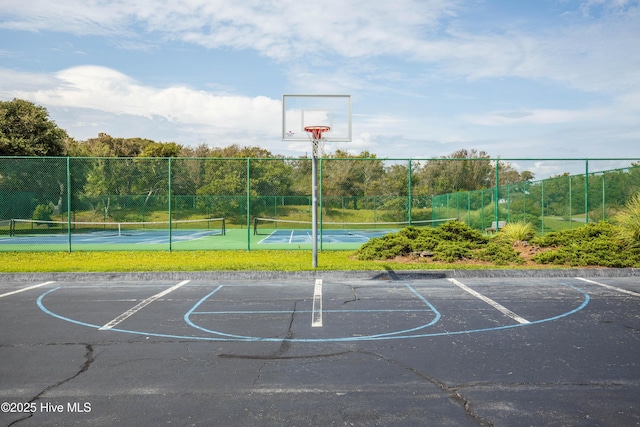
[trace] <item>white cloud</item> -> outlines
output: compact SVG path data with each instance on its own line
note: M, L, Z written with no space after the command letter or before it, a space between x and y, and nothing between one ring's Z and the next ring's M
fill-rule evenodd
M204 143L215 146L224 146L234 143L242 145L257 145L279 152L283 150L277 139L280 131L281 115L281 101L261 96L217 96L211 93L180 86L156 87L145 85L117 71L105 67L89 66L78 66L53 74L21 73L0 68L0 99L22 98L44 106L57 115L51 117L62 127L70 131L73 137L83 139L94 137L100 132L110 133L115 136L130 137L138 136L163 141L171 140L184 145L193 145Z
M0 8L7 17L1 26L7 28L37 31L43 30L69 32L84 35L117 35L135 38L154 33L166 38L194 43L210 48L253 49L266 56L277 59L294 58L327 51L348 57L395 53L415 46L425 28L437 26L441 18L454 14L462 0L398 0L394 2L372 2L368 0L319 0L312 2L293 0L266 1L192 0L178 2L152 0L93 2L78 0L63 0L56 2L45 0L32 0L28 2L8 0Z
M473 6L461 0L398 0L394 2L373 2L369 0L319 0L312 2L293 0L266 1L196 0L175 1L167 0L114 0L103 2L33 0L29 1L5 0L0 8L5 17L0 27L26 30L68 32L80 35L111 36L113 44L138 47L165 39L182 41L214 49L252 50L275 60L307 65L331 57L331 65L338 68L349 67L349 58L367 59L390 56L402 61L412 60L427 64L442 76L460 76L471 79L512 76L556 81L583 91L619 90L639 84L640 50L636 47L640 34L640 14L637 0L586 0L579 5L584 16L595 8L604 9L602 20L566 19L566 25L518 29L510 20L496 28L468 25L473 19ZM620 78L611 79L612 73Z
M29 0L4 0L0 6L0 29L69 33L79 36L92 35L109 41L112 56L103 62L112 68L71 64L52 74L0 69L0 99L19 97L43 104L86 131L112 132L121 136L140 136L183 143L257 144L277 152L308 152L307 143L286 146L280 139L280 101L272 96L283 85L278 81L267 97L245 91L235 79L197 82L202 87L226 87L227 96L186 86L177 77L162 86L131 77L136 64L118 65L122 49L156 49L159 54L166 45L179 49L183 43L207 47L216 60L216 49L230 55L236 50L257 54L287 77L287 93L349 93L354 95L354 140L348 149L372 151L381 156L445 155L464 146L499 154L514 150L512 139L540 148L540 138L559 135L572 143L597 135L602 141L612 135L625 135L624 145L637 136L637 118L640 111L640 48L640 17L637 0L591 0L554 3L574 10L551 21L519 26L530 17L498 16L487 25L473 15L492 2L452 0L399 0L392 2L364 0L318 0L311 3L297 0L107 0ZM582 108L549 99L520 100L505 93L497 102L481 85L497 88L501 78L557 87L560 97L578 92L587 103ZM441 83L459 99L441 100L430 90ZM14 56L18 49L8 44L0 49L0 56ZM77 43L91 45L90 36ZM254 55L247 63L260 64Z
M0 70L3 81L0 85L0 92L7 97L24 97L39 103L55 106L72 106L78 108L88 108L116 114L125 114L149 118L160 116L172 122L203 124L230 129L245 129L263 132L277 132L281 108L279 100L274 100L261 96L252 97L234 96L217 96L207 92L178 86L159 88L146 86L119 72L106 67L90 66L78 66L58 72L53 76L30 73L26 75L6 70ZM22 83L21 90L13 91L9 82L22 82L31 81L31 85L38 86L34 81L44 84L36 90L26 91Z
M603 119L610 115L606 110L597 109L575 110L547 109L536 109L538 110L499 111L478 115L471 115L463 117L470 123L485 126L498 126L511 125L534 124L567 124L581 122L587 122L596 119Z

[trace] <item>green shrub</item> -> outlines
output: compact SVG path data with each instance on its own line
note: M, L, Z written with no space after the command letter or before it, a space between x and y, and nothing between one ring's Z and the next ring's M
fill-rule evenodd
M441 241L434 249L434 260L444 262L455 262L467 258L471 258L471 250L474 245L470 242L459 242Z
M484 261L491 262L497 265L522 264L524 261L510 244L501 244L497 241L494 241L487 244L486 246L479 250L474 254L474 258Z
M478 231L468 226L464 223L459 221L449 221L432 230L434 230L436 236L443 240L458 241L469 241L475 243L483 244L488 242L488 238Z
M599 222L597 223L591 223L581 227L573 229L554 232L532 239L532 243L536 244L542 247L561 246L569 246L577 242L581 242L587 240L591 240L603 236L611 238L615 238L619 236L619 229L608 222Z
M554 249L537 254L531 259L537 263L576 266L591 266L614 267L620 268L625 267L635 267L640 266L640 250L629 249L621 237L622 229L607 222L599 222L594 224L588 224L580 228L551 233L545 236L533 239L534 243L544 247L553 247Z
M536 236L532 224L527 222L519 222L512 222L508 223L497 233L499 238L504 238L507 242L512 243L518 241L529 241Z
M525 225L516 232L510 233L507 226L493 238L487 237L460 222L452 221L435 228L421 228L409 227L395 233L371 240L362 246L355 254L361 260L382 260L408 255L415 252L428 252L433 260L441 262L452 263L465 259L485 261L498 265L522 264L524 261L512 246L512 241L525 240L534 233ZM580 228L551 233L530 240L533 244L550 249L535 255L532 260L540 264L579 266L626 267L640 267L640 247L629 247L620 236L621 228L606 222L586 225Z
M638 193L627 202L624 210L617 214L614 218L615 222L620 225L620 236L626 245L631 246L640 246L640 193Z
M450 221L436 228L425 228L407 227L396 233L391 233L379 238L371 239L357 251L357 258L363 260L376 260L388 259L413 253L425 251L433 252L435 260L450 262L469 256L471 250L488 241L487 237L463 223L456 221Z
M50 202L49 204L41 204L36 206L33 212L32 217L33 220L42 221L52 221L53 206Z
M412 252L412 245L410 239L405 235L401 235L398 233L393 234L388 234L382 237L371 239L360 248L357 253L358 260L381 260L395 258L396 256L407 255Z
M640 265L640 258L637 253L632 253L625 251L620 241L604 236L573 243L550 251L540 253L535 255L532 260L539 263L544 264L567 265L576 267L593 266L611 267L614 268L635 267Z

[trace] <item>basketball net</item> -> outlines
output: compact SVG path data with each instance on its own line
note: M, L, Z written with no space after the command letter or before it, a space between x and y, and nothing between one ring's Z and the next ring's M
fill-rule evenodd
M308 126L304 128L307 133L312 143L312 153L313 157L319 157L323 154L324 150L324 144L325 140L324 133L330 131L330 126Z

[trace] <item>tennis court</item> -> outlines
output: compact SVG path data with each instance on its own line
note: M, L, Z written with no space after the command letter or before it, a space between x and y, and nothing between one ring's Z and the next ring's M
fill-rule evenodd
M405 227L411 226L416 227L435 227L454 218L447 219L414 221L410 222L376 222L372 223L362 222L321 222L318 226L318 236L320 244L338 244L347 245L351 248L355 248L373 238L378 238L390 233L394 233ZM312 224L308 221L282 220L267 218L254 218L253 231L254 236L263 236L257 241L257 245L311 245L313 241L312 232Z
M5 425L109 425L124 423L142 425L172 423L180 425L397 425L508 426L517 425L612 426L640 424L640 372L636 356L640 350L639 272L632 269L613 270L587 269L546 271L299 272L295 273L225 272L97 274L64 274L2 275L0 281L0 357L0 393L3 404L0 422Z
M388 233L395 232L399 230L357 230L325 230L322 234L322 241L325 243L364 243L368 241L372 238L380 237ZM258 242L258 244L312 244L312 230L308 230L275 230Z
M207 250L252 249L311 249L313 244L311 222L255 218L251 227L235 225L229 228L225 218L205 218L188 220L132 222L89 222L47 221L15 219L0 222L0 251L11 251L126 250ZM417 227L434 227L450 219L442 219L434 221L351 223L324 222L319 224L318 239L321 249L354 250L371 239L395 232L409 225Z
M224 218L207 218L194 220L162 221L132 222L86 222L64 221L43 221L16 219L2 222L0 226L3 235L0 239L0 245L17 250L63 250L69 247L82 250L95 250L101 248L105 250L127 249L132 250L139 249L168 248L174 245L185 248L212 248L212 238L226 235L226 222Z

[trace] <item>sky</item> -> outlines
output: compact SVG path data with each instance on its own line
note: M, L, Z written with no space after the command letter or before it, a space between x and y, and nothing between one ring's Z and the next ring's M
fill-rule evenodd
M296 157L310 153L309 142L282 141L282 94L347 94L352 96L352 142L326 142L326 151L344 150L356 155L365 150L381 158L430 158L449 155L461 149L474 149L502 159L640 157L640 0L71 0L0 0L0 100L25 99L47 108L50 118L79 142L103 133L116 137L138 137L190 146L259 146L277 154Z

